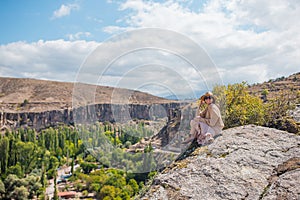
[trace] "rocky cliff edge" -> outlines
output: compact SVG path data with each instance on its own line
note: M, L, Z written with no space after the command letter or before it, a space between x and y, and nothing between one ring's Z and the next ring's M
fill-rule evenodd
M277 199L300 200L300 136L273 129L251 125L224 130L222 136L216 138L215 142L208 146L196 148L188 157L176 162L166 169L154 179L153 183L147 192L142 198L143 200L150 199L162 199L160 200L175 199L182 200L189 199L202 200L247 199Z

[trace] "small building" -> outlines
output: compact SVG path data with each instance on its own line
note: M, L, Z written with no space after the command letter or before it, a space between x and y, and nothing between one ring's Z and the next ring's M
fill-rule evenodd
M67 191L63 192L59 192L58 195L59 199L72 199L76 198L76 192L72 191Z

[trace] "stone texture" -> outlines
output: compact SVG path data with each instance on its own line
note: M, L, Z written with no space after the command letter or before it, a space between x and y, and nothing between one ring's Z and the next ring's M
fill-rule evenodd
M176 162L165 170L155 178L149 190L142 199L199 199L212 200L225 199L291 199L300 200L300 137L294 134L289 133L273 129L251 125L246 126L229 129L223 131L223 135L215 139L215 142L208 146L196 148L189 156Z
M297 104L295 109L291 111L290 110L290 114L296 122L300 123L300 104Z

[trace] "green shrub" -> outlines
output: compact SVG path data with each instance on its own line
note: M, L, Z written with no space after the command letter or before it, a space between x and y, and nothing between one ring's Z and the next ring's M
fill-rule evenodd
M251 124L260 125L278 129L283 130L294 133L299 133L300 131L299 125L289 116L288 111L295 108L294 99L297 94L292 93L289 91L283 91L279 93L273 98L268 99L265 103L257 96L249 94L247 86L245 82L224 86L214 86L213 92L217 98L216 103L220 106L221 114L223 118L225 126L224 128L228 128L242 125ZM263 94L267 94L267 91L263 91Z
M300 128L297 124L294 119L293 119L289 116L288 111L291 110L295 109L295 104L292 99L292 95L291 95L287 92L281 91L278 95L273 98L268 100L268 102L264 104L265 109L264 124L265 126L274 128L287 131L293 133L298 133L300 132Z
M20 106L22 107L25 107L29 102L26 98L23 102L23 104L22 102Z
M258 97L250 95L247 89L247 86L245 82L241 83L235 84L229 84L227 87L223 86L216 86L212 92L217 96L217 103L220 107L225 126L227 128L244 125L249 124L264 125L264 108L262 100Z

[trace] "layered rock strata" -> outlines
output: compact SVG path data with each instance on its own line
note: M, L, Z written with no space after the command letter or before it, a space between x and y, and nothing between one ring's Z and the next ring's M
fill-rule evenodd
M99 104L86 106L73 109L69 109L55 110L40 112L0 112L0 127L5 128L18 128L22 127L24 128L29 127L38 130L49 127L60 125L62 124L71 125L78 123L87 123L99 121L102 122L108 121L111 122L122 122L133 119L137 119L152 120L156 118L161 118L166 117L171 118L175 109L181 106L179 103L167 103L165 104L130 104L126 105L110 104Z

